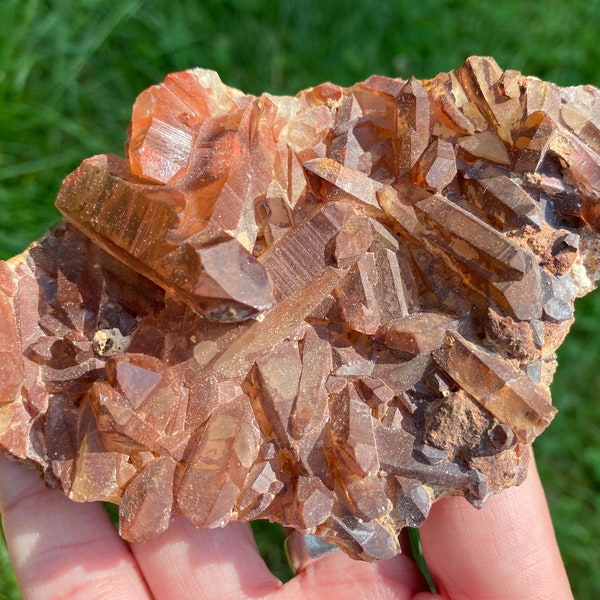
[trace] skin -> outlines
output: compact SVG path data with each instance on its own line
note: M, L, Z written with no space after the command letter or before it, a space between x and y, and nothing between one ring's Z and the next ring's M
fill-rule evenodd
M356 562L338 551L315 560L285 585L272 575L258 553L249 525L233 523L220 530L197 530L186 519L175 520L167 531L145 544L127 544L121 540L100 503L74 504L60 492L46 488L36 473L0 457L0 507L5 534L20 588L25 599L152 599L253 599L344 598L414 600L442 599L461 600L564 600L573 598L557 545L542 485L533 461L525 483L490 499L482 510L476 510L460 497L436 502L421 531L423 549L438 592L430 594L412 558L406 554L378 563Z

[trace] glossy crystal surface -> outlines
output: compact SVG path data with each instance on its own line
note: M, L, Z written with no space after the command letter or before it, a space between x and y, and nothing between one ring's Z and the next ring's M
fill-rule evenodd
M475 505L526 477L526 447L548 426L555 413L548 388L556 365L555 353L572 323L574 298L595 288L598 277L600 91L588 86L564 88L500 68L491 58L472 57L456 70L422 82L374 76L347 89L326 82L292 97L250 96L223 84L214 72L198 69L174 74L142 93L135 103L125 158L109 155L91 157L65 179L56 204L66 218L20 256L0 265L0 445L6 453L36 466L50 486L61 488L74 501L106 500L120 505L120 532L127 540L144 541L165 530L173 516L183 515L199 527L219 527L232 520L270 519L334 543L353 557L374 561L398 554L401 528L421 525L435 499L459 494Z

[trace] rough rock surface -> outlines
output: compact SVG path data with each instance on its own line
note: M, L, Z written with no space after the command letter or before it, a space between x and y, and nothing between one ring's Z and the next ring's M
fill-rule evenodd
M267 518L325 538L355 557L371 560L395 556L401 527L421 525L436 498L460 494L479 507L488 496L523 481L528 446L555 415L548 388L555 366L555 352L573 320L573 300L596 286L600 221L600 91L589 86L564 88L500 68L492 59L472 57L460 68L423 82L374 76L347 89L326 83L289 97L251 96L223 85L215 73L199 69L174 74L142 93L135 103L125 159L113 155L93 156L65 179L56 204L66 218L20 256L0 265L0 446L7 453L37 467L49 485L61 488L75 501L103 500L120 504L120 534L128 540L145 540L166 529L172 516L182 514L199 527L220 527L229 521Z

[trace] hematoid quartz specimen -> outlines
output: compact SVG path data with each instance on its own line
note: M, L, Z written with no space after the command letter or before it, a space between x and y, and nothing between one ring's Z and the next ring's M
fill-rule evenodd
M374 76L347 89L326 82L292 97L250 96L223 84L214 72L198 69L173 74L141 94L134 105L125 158L107 154L86 159L64 182L56 204L66 218L22 254L0 265L0 445L5 452L37 468L50 486L59 487L73 500L119 503L121 536L142 541L163 532L173 515L183 515L199 527L217 527L233 520L269 519L331 541L352 556L368 560L388 558L399 552L398 533L405 526L420 526L436 498L460 494L474 505L525 478L527 447L555 416L549 391L557 350L572 323L574 298L591 290L598 280L598 232L600 228L600 91L590 86L564 88L499 67L492 59L471 57L458 69L423 82Z

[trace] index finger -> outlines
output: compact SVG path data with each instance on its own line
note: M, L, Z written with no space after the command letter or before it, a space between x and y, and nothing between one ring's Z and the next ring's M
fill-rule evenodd
M530 460L528 477L521 486L509 489L489 499L481 510L475 509L462 498L448 498L435 503L428 518L421 528L421 538L425 557L438 591L449 598L513 600L527 598L565 600L573 597L557 544L546 499L534 460Z

